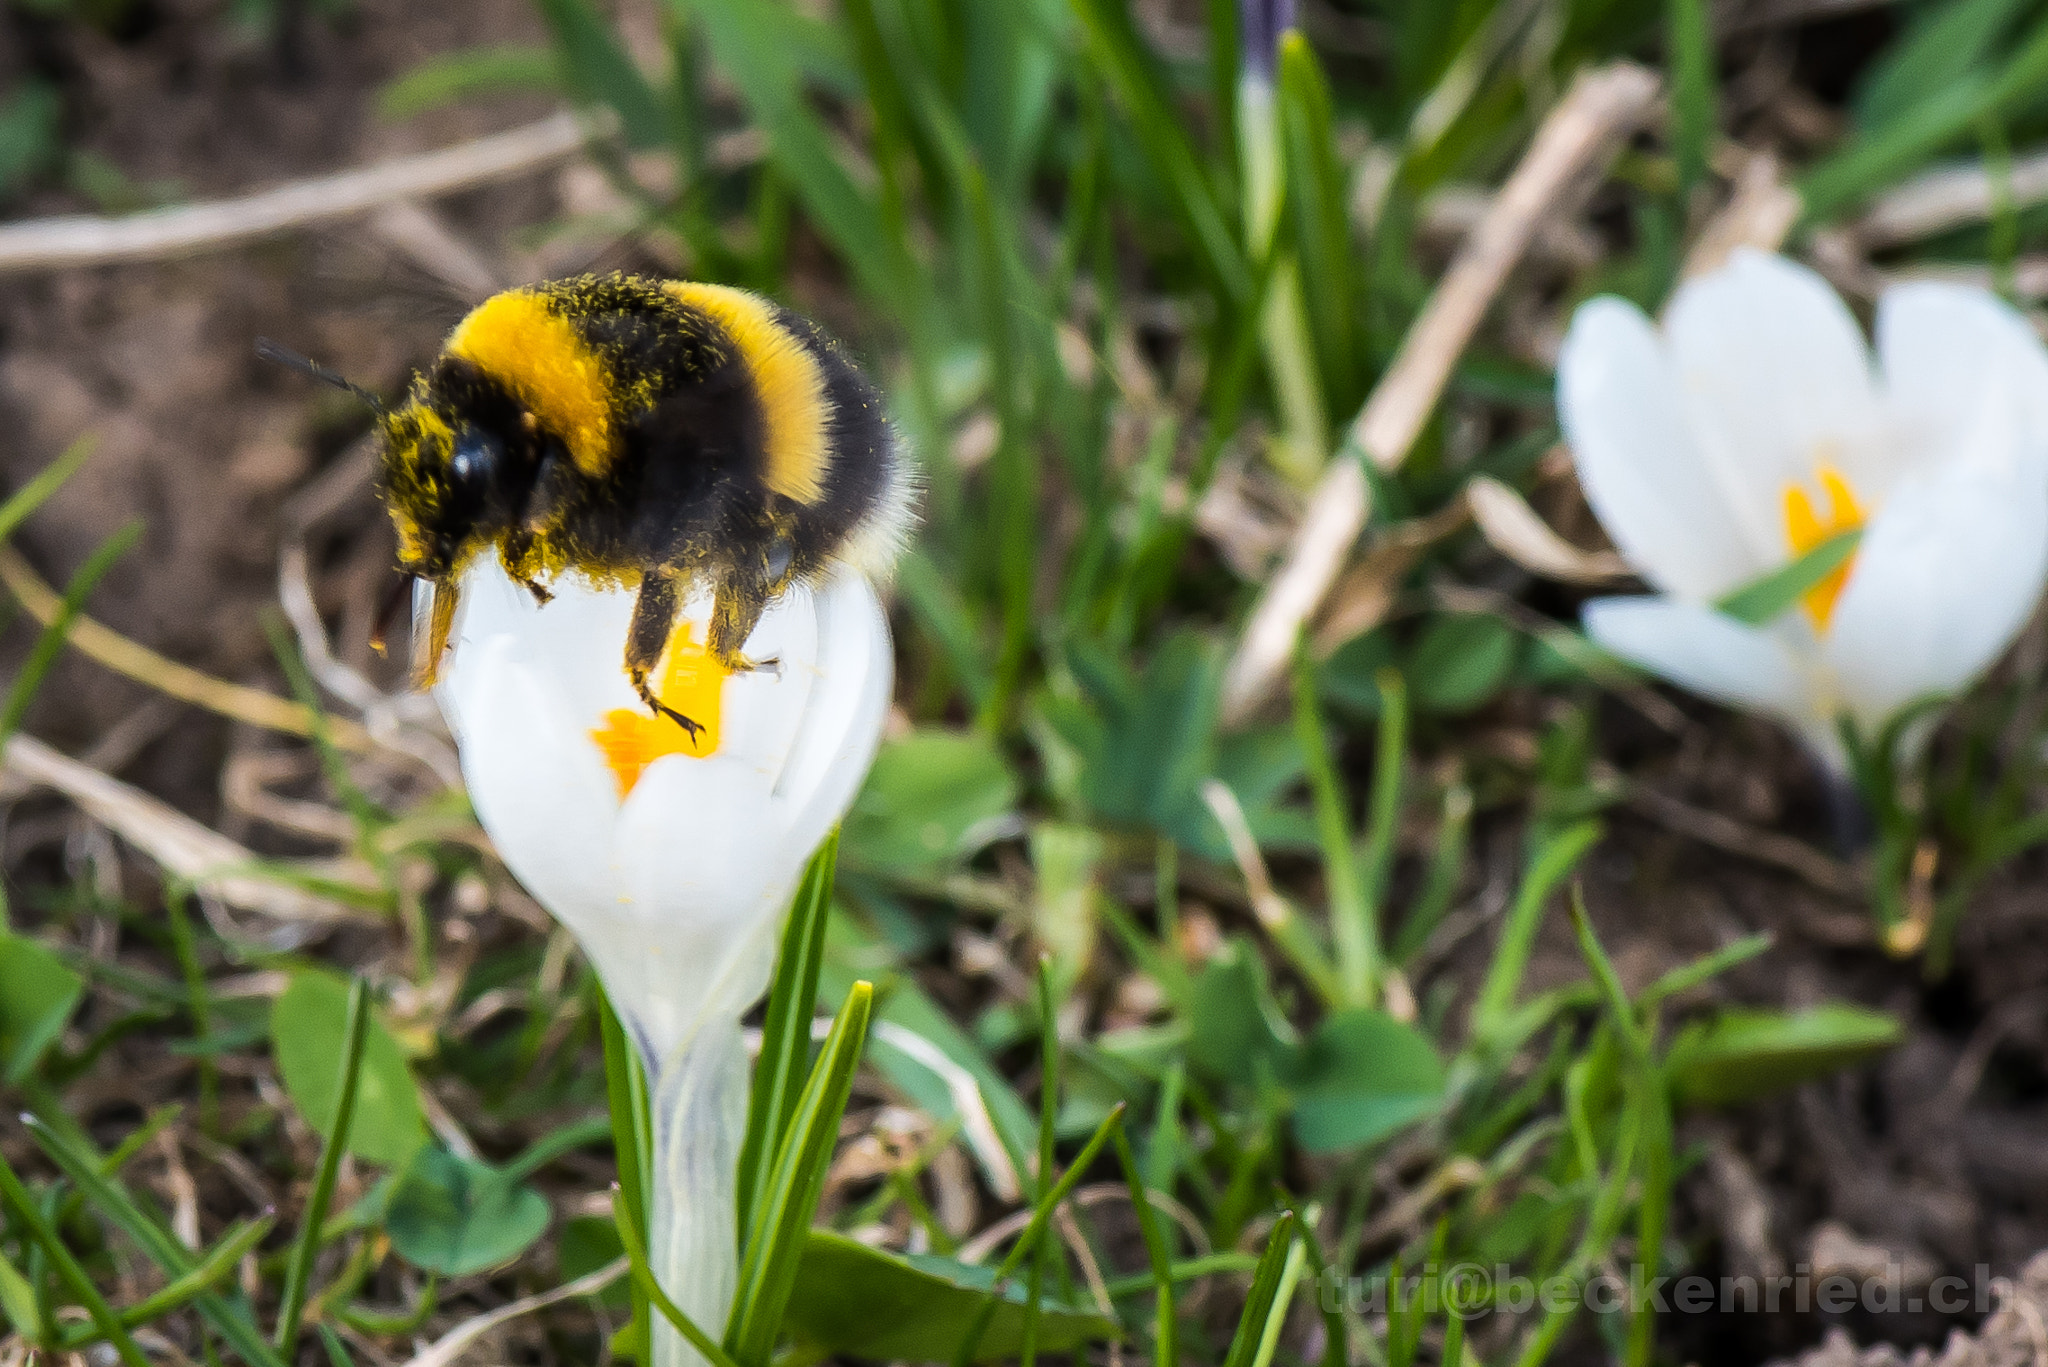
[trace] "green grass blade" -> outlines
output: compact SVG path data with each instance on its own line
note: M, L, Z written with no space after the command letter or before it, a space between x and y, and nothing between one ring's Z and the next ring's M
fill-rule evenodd
M196 1265L190 1253L142 1209L117 1181L103 1171L104 1161L38 1116L27 1116L22 1123L47 1156L72 1181L102 1217L112 1222L172 1279L188 1275ZM193 1304L212 1328L248 1363L256 1367L284 1367L247 1315L214 1292L195 1296Z
M1863 536L1862 528L1854 528L1829 537L1789 563L1736 588L1716 601L1716 610L1754 628L1766 625L1793 607L1805 595L1848 562L1855 553Z
M143 1300L120 1311L120 1320L130 1329L136 1328L183 1307L234 1273L243 1255L260 1243L275 1223L273 1216L265 1216L231 1229L205 1254L191 1271L175 1279ZM66 1347L73 1347L88 1341L94 1336L91 1329L81 1326L66 1336Z
M6 1161L0 1157L0 1196L9 1204L36 1245L40 1247L71 1294L88 1310L99 1336L111 1344L128 1367L148 1367L148 1362L118 1317L62 1241L60 1236Z
M132 523L99 545L68 583L59 610L37 640L0 709L0 750L18 729L47 674L62 653L71 628L83 608L85 600L112 566L134 545L142 530L140 523Z
M1406 967L1422 949L1449 909L1463 878L1474 802L1471 789L1460 780L1447 789L1431 866L1421 891L1399 929L1392 948L1393 961Z
M368 1035L370 1013L367 983L359 977L352 980L344 1026L345 1042L341 1064L332 1137L324 1144L297 1238L288 1261L274 1336L276 1350L289 1360L296 1352L314 1261L351 1126L358 1091L361 1058Z
M1351 1006L1372 1005L1378 958L1377 934L1356 865L1346 808L1322 720L1313 665L1304 640L1297 642L1293 673L1293 710L1295 734L1307 766L1328 891L1330 924L1343 1000Z
M797 1107L810 1058L825 935L835 877L839 836L836 827L808 864L783 935L762 1029L762 1048L754 1069L747 1128L738 1165L737 1210L739 1230L752 1230L756 1194L764 1188Z
M1338 161L1332 97L1328 82L1305 36L1290 30L1281 40L1278 66L1279 98L1287 183L1284 202L1294 223L1302 293L1311 325L1325 394L1332 410L1347 411L1362 400L1359 329L1362 319L1354 259L1357 254L1348 208L1348 172Z
M561 63L555 51L520 43L463 49L432 59L410 69L377 91L377 111L380 118L395 122L478 95L511 92L525 94L559 88L563 84Z
M1296 1216L1290 1211L1282 1214L1273 1229L1254 1276L1251 1288L1224 1363L1224 1367L1253 1367L1267 1341L1269 1324L1277 1314L1283 1317L1287 1306L1278 1300L1284 1274L1293 1256L1297 1230Z
M956 1349L952 1367L967 1367L974 1361L982 1338L996 1311L1006 1281L1027 1256L1034 1255L1055 1210L1062 1204L1112 1137L1121 1130L1127 1103L1118 1102L1092 1135L1060 1180L1042 1193L1034 1206L1032 1218L995 1272L989 1296Z
M857 981L836 1018L798 1102L767 1183L757 1196L755 1219L747 1241L726 1346L742 1367L766 1367L773 1355L777 1333L799 1269L807 1231L819 1199L864 1042L873 1005L872 984Z
M58 457L0 504L0 542L6 542L27 518L74 475L94 451L96 439L89 434L76 439Z
M774 160L794 188L820 231L831 242L868 295L903 318L915 335L929 318L927 283L901 239L889 232L879 205L855 181L836 155L832 135L806 102L802 74L789 44L781 39L771 6L760 0L694 0L690 7L701 21L717 66L738 88L753 120L767 135Z
M614 36L606 22L586 0L537 0L537 5L556 42L564 75L579 97L588 102L607 105L618 114L627 144L635 148L654 147L666 141L668 121L661 98Z
M1673 105L1673 140L1682 191L1688 192L1706 177L1717 120L1715 50L1706 0L1669 0L1667 15L1667 48Z
M1144 1178L1125 1132L1120 1127L1111 1135L1117 1158L1124 1172L1150 1265L1155 1295L1153 1360L1156 1367L1174 1367L1178 1360L1176 1344L1177 1322L1171 1254L1149 1195Z
M1669 1089L1652 1053L1648 1027L1628 999L1623 984L1593 932L1583 901L1575 888L1571 916L1579 947L1601 990L1611 1022L1622 1040L1630 1065L1629 1078L1639 1119L1638 1140L1643 1163L1641 1194L1639 1198L1637 1244L1646 1275L1654 1278L1661 1260L1662 1244L1671 1191L1673 1163ZM1654 1308L1647 1303L1637 1308L1629 1323L1625 1361L1629 1367L1648 1367L1654 1347Z
M1408 706L1405 686L1398 671L1386 668L1376 677L1381 704L1374 759L1371 807L1367 815L1369 823L1361 855L1361 894L1377 968L1384 899L1392 872L1402 811L1403 779L1407 750Z
M1497 1041L1512 1011L1549 895L1602 834L1599 823L1586 820L1555 835L1536 852L1502 928L1500 940L1480 994L1473 1008L1471 1033L1474 1041L1485 1047Z
M640 1059L601 986L597 990L611 1125L613 1135L621 1219L632 1223L643 1248L647 1239L647 1156L651 1151L651 1117ZM651 1341L650 1300L636 1278L631 1288L633 1331L638 1363L650 1363Z
M1226 299L1234 306L1247 305L1253 293L1252 273L1163 82L1120 0L1071 0L1072 8L1086 36L1089 52L1111 89L1126 108L1151 161L1160 168L1203 261Z
M647 1259L644 1239L625 1208L621 1187L615 1186L614 1221L629 1261L632 1283L690 1344L694 1347L715 1367L737 1367L734 1359L667 1295L653 1275ZM649 1360L643 1357L636 1360L644 1364Z

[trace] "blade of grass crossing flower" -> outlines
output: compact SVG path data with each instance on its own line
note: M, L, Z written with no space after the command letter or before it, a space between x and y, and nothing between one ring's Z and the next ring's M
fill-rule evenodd
M652 1149L650 1108L639 1058L601 987L597 987L608 1100L618 1178L618 1219L631 1223L643 1249L647 1240L647 1156ZM633 1315L632 1336L638 1355L635 1360L643 1364L651 1362L651 1305L637 1277L629 1289Z
M5 1160L0 1157L0 1198L14 1208L16 1217L55 1270L59 1279L91 1316L98 1336L111 1344L127 1367L148 1367L148 1362L114 1311L94 1285L90 1277L66 1247L54 1226Z
M857 980L837 1016L800 1097L766 1184L757 1195L754 1221L748 1236L725 1346L742 1367L768 1367L780 1325L799 1270L807 1231L821 1192L866 1035L873 1004L873 985Z
M1282 1214L1273 1229L1257 1269L1223 1367L1256 1367L1262 1354L1269 1360L1268 1334L1274 1320L1284 1319L1286 1306L1280 1299L1280 1293L1290 1267L1299 1267L1296 1243L1297 1221L1292 1211Z
M810 1057L812 1020L816 1009L826 927L834 881L839 836L836 828L809 862L784 932L762 1027L762 1048L755 1066L747 1128L739 1159L736 1209L740 1230L752 1230L755 1196L762 1189L797 1106Z
M76 473L95 449L96 439L89 434L76 439L58 457L0 504L0 542L6 542L26 519Z
M614 1185L614 1222L628 1258L632 1285L666 1318L675 1329L715 1367L736 1367L735 1360L668 1296L652 1273L647 1260L644 1238L626 1209L621 1185ZM649 1360L643 1357L636 1360L644 1364Z
M347 1002L342 1053L332 1135L323 1147L295 1243L289 1256L273 1342L280 1355L288 1359L295 1355L315 1257L319 1251L321 1230L338 1176L341 1157L345 1151L358 1093L361 1060L368 1032L370 1010L367 983L361 977L353 978Z
M992 1280L989 1295L955 1351L952 1367L968 1367L976 1358L980 1343L995 1313L1006 1281L1026 1257L1034 1254L1055 1211L1076 1186L1113 1135L1122 1127L1127 1103L1119 1102L1113 1107L1058 1182L1040 1196L1033 1208L1033 1215L998 1268Z
M1320 847L1324 858L1332 939L1336 951L1338 976L1344 1003L1363 1008L1372 1005L1377 967L1377 939L1355 861L1348 817L1321 717L1313 667L1305 637L1297 641L1293 668L1293 707L1295 735L1308 769Z
M1512 1011L1549 895L1602 834L1599 823L1586 820L1555 835L1536 852L1502 928L1500 940L1471 1016L1474 1041L1491 1046L1497 1042Z
M1752 627L1767 625L1792 608L1808 592L1820 584L1853 556L1863 535L1861 528L1845 531L1828 538L1794 560L1743 585L1720 598L1714 605L1718 611Z
M1688 193L1706 177L1716 123L1715 52L1706 0L1668 0L1666 45L1670 66L1673 109L1673 139L1682 190Z
M1125 1176L1146 1248L1155 1290L1154 1341L1154 1367L1176 1367L1177 1316L1173 1289L1174 1277L1170 1250L1159 1226L1158 1214L1153 1208L1146 1182L1124 1131L1120 1127L1112 1134L1112 1143Z
M189 1274L197 1264L193 1258L159 1222L149 1217L112 1175L109 1164L39 1116L24 1117L24 1126L46 1155L74 1183L96 1211L129 1238L173 1280ZM219 1295L209 1292L194 1296L193 1304L210 1326L247 1362L256 1367L282 1367L282 1363L245 1314Z
M143 527L136 521L100 544L68 583L58 613L40 635L10 689L0 713L0 748L18 729L46 675L61 655L72 625L94 587L139 538Z

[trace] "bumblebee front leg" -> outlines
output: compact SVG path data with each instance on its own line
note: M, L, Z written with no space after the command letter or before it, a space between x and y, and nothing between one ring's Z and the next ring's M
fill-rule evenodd
M626 669L638 695L654 715L666 717L682 726L694 743L703 729L699 723L664 704L647 681L669 640L682 599L683 577L677 570L649 570L641 581L628 634L625 657Z

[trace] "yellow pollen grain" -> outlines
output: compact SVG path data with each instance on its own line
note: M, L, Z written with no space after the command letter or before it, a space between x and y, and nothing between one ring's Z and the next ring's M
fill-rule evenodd
M663 756L679 754L702 758L718 751L722 690L727 672L711 655L705 645L695 640L690 622L679 626L654 674L656 694L663 704L699 724L694 736L668 716L656 716L643 709L616 708L607 713L603 724L590 733L615 777L621 802L627 798L648 766Z
M449 354L470 361L505 386L516 400L563 440L579 472L600 476L610 465L614 443L611 388L602 358L592 350L571 321L552 310L545 299L535 293L515 290L496 295L473 310L452 333L445 348Z
M1831 464L1821 464L1816 472L1828 505L1824 514L1817 508L1806 487L1796 483L1785 486L1783 501L1787 538L1795 559L1841 533L1862 528L1866 517L1845 477ZM1828 628L1834 608L1854 565L1854 554L1802 595L1802 604L1817 630Z
M678 281L666 286L680 301L707 314L728 334L741 356L758 394L765 428L765 481L771 490L804 505L814 504L821 498L828 459L827 436L832 407L826 392L823 370L813 353L776 319L774 305L756 295L727 286Z

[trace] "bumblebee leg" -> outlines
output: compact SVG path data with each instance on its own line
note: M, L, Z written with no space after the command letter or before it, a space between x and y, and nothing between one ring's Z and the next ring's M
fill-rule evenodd
M554 596L550 590L527 572L525 564L533 548L535 538L532 531L524 527L518 527L507 533L503 544L502 558L510 574L530 593L538 606L546 606Z
M416 633L412 675L413 687L423 690L431 688L439 681L441 663L449 645L459 594L456 582L451 578L433 582L429 619L425 633Z
M729 672L740 673L767 670L779 671L779 660L753 661L740 651L752 634L768 604L771 596L765 583L741 578L722 581L716 590L707 643L710 652Z
M673 570L651 570L643 576L627 638L625 664L635 690L654 715L666 717L680 725L695 742L703 728L699 723L662 703L647 679L667 645L681 601L682 576Z

